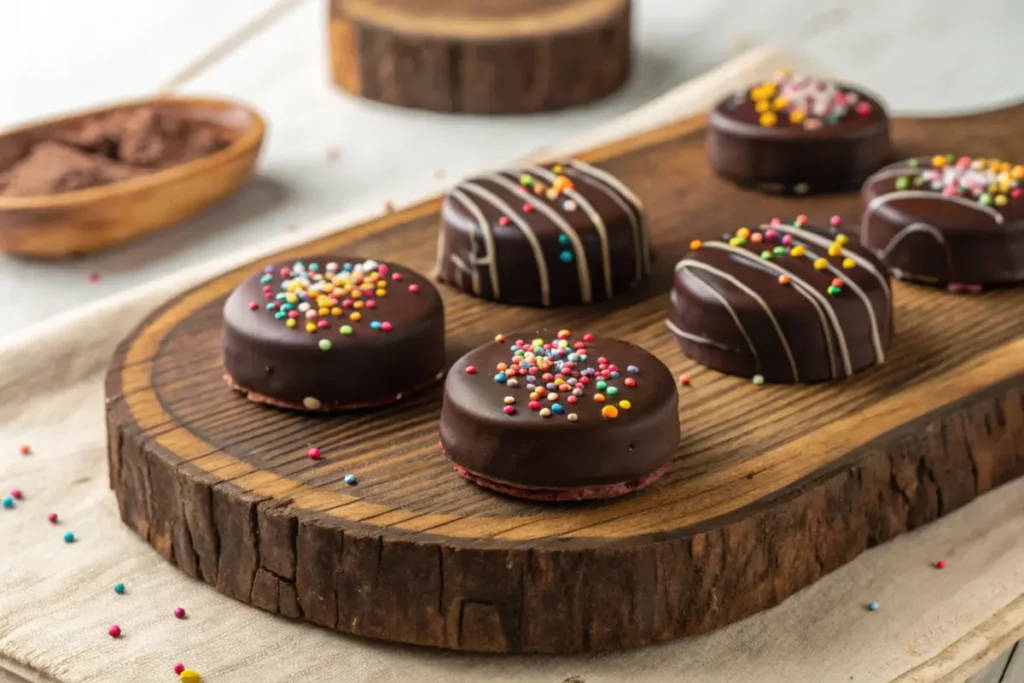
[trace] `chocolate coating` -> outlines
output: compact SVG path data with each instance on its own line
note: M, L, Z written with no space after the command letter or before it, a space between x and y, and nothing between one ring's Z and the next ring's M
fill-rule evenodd
M861 226L861 240L891 267L897 277L931 283L979 285L1018 283L1024 281L1024 166L995 161L939 156L932 158L917 158L896 163L880 171L867 180L862 190L865 209Z
M753 85L723 100L711 111L707 147L710 165L717 174L738 184L767 192L804 194L810 192L836 192L859 188L865 179L887 161L891 154L888 116L877 98L850 86L808 77L780 74L771 80Z
M671 372L655 357L640 347L623 341L598 337L585 343L586 358L571 368L557 365L548 371L558 378L572 379L581 392L576 403L570 403L571 391L545 389L543 375L511 375L505 384L496 380L498 363L510 363L513 357L512 346L520 339L530 345L536 336L550 343L553 333L532 331L508 335L504 341L487 343L457 360L446 381L440 428L441 445L448 457L459 467L513 496L547 491L549 499L565 499L557 493L569 493L570 498L619 495L633 489L672 460L679 441L678 395ZM548 411L557 402L563 412L544 417L541 410L530 406L529 376L535 376L544 394L538 404ZM599 388L600 377L585 374L599 369L601 357L616 367L620 377L603 380L612 388ZM506 397L514 397L514 415L506 414ZM570 353L581 337L568 337ZM608 408L618 411L613 419L602 415ZM594 398L599 392L606 398L602 403ZM475 374L466 373L469 366L476 368ZM548 391L559 397L552 403Z
M677 264L668 325L683 351L699 363L720 372L784 383L815 382L844 377L883 361L893 335L890 278L885 266L864 248L850 241L840 247L835 240L840 234L808 226L799 219L793 224L762 225L743 238L745 227L735 235L701 243Z
M440 280L482 298L518 305L543 306L578 304L604 300L635 287L650 269L650 252L641 202L628 188L610 174L577 160L545 167L531 166L516 170L506 170L462 181L449 193L443 204L437 268Z
M387 288L359 288L359 297L345 291L344 280L358 279L343 270L349 264L372 265L363 258L328 255L299 260L309 275L315 263L323 274L329 273L328 263L341 264L332 279L332 291L313 296L326 296L326 315L308 319L305 310L296 318L296 328L286 327L286 319L274 317L288 301L276 298L286 280L296 281L298 271L294 262L269 266L273 272L260 272L246 279L228 298L223 309L223 356L228 382L254 400L292 409L332 410L383 405L398 399L441 378L445 362L444 313L441 298L433 285L420 274L396 263L380 264L387 271L379 274L387 281ZM305 324L322 320L327 324L313 333L306 331ZM371 328L374 321L391 324L389 330ZM368 274L376 269L365 267L362 285L370 282ZM306 283L323 287L326 280L306 279ZM343 324L352 328L351 335L340 332ZM331 345L326 351L319 345L326 340ZM355 308L356 301L363 301L363 308ZM313 312L319 310L314 298Z

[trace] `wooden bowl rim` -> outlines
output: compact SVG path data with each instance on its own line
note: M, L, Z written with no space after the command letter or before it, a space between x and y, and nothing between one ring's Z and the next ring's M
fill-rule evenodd
M57 194L10 198L0 197L0 212L15 210L40 210L58 207L65 208L87 204L104 199L119 197L156 186L172 182L191 175L198 175L231 159L249 152L260 145L265 134L266 124L263 118L254 107L235 100L222 98L158 96L97 107L70 114L35 121L0 132L0 139L53 124L104 114L120 110L169 103L188 105L205 105L225 109L233 108L243 111L248 115L250 124L243 131L241 136L223 149L187 162L135 178L90 188Z

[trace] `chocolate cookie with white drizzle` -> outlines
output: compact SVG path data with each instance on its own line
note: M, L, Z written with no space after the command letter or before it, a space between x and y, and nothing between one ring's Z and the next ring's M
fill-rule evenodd
M540 306L583 304L605 300L634 288L650 270L650 252L642 203L630 189L609 173L575 159L562 164L527 166L520 169L498 171L463 180L450 191L443 204L437 268L439 280L479 297L510 304Z
M861 225L861 241L887 263L897 277L926 283L946 285L950 291L978 291L984 286L1024 282L1024 166L993 159L939 155L931 158L913 158L888 166L868 179L861 191L865 209Z
M719 372L754 378L754 382L804 383L840 379L883 362L893 334L890 276L886 268L875 256L838 231L842 220L832 216L830 229L811 227L803 214L790 224L777 219L753 228L743 227L722 239L691 242L691 252L677 264L667 325L684 352L696 361Z

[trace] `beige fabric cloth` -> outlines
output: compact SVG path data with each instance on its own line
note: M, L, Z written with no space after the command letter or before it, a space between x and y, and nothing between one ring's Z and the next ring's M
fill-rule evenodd
M26 498L13 510L0 510L0 666L28 681L91 682L173 680L172 666L179 661L202 673L208 683L307 681L450 683L525 681L529 682L726 681L961 681L1024 633L1024 481L1003 487L946 519L875 549L774 609L712 634L628 653L573 657L483 656L417 649L356 639L274 617L238 603L181 574L121 525L107 480L102 379L113 348L151 309L206 276L356 221L364 216L343 216L276 241L158 281L146 287L15 335L0 347L0 491L21 487ZM574 145L578 149L693 113L727 90L784 65L802 66L793 57L762 49L738 59ZM114 641L106 633L110 624L119 623L125 636ZM179 605L189 612L188 620L176 620L171 613ZM127 595L116 596L112 588L119 580L127 585ZM20 443L32 444L34 455L18 455ZM949 564L943 572L928 565L940 557ZM51 510L63 520L55 528L46 521ZM70 529L79 539L69 546L61 538ZM872 599L882 603L876 614L863 608Z

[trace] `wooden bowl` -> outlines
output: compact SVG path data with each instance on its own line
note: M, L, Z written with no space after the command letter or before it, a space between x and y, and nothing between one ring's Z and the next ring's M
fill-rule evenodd
M193 216L235 191L252 175L265 131L264 121L254 110L232 101L202 98L160 98L130 102L27 125L0 135L0 168L5 168L25 154L29 146L45 139L57 127L92 116L143 106L166 112L187 113L190 117L216 123L228 130L232 140L230 146L209 155L137 178L72 192L28 197L0 197L0 251L34 258L57 259L95 252L174 224Z

